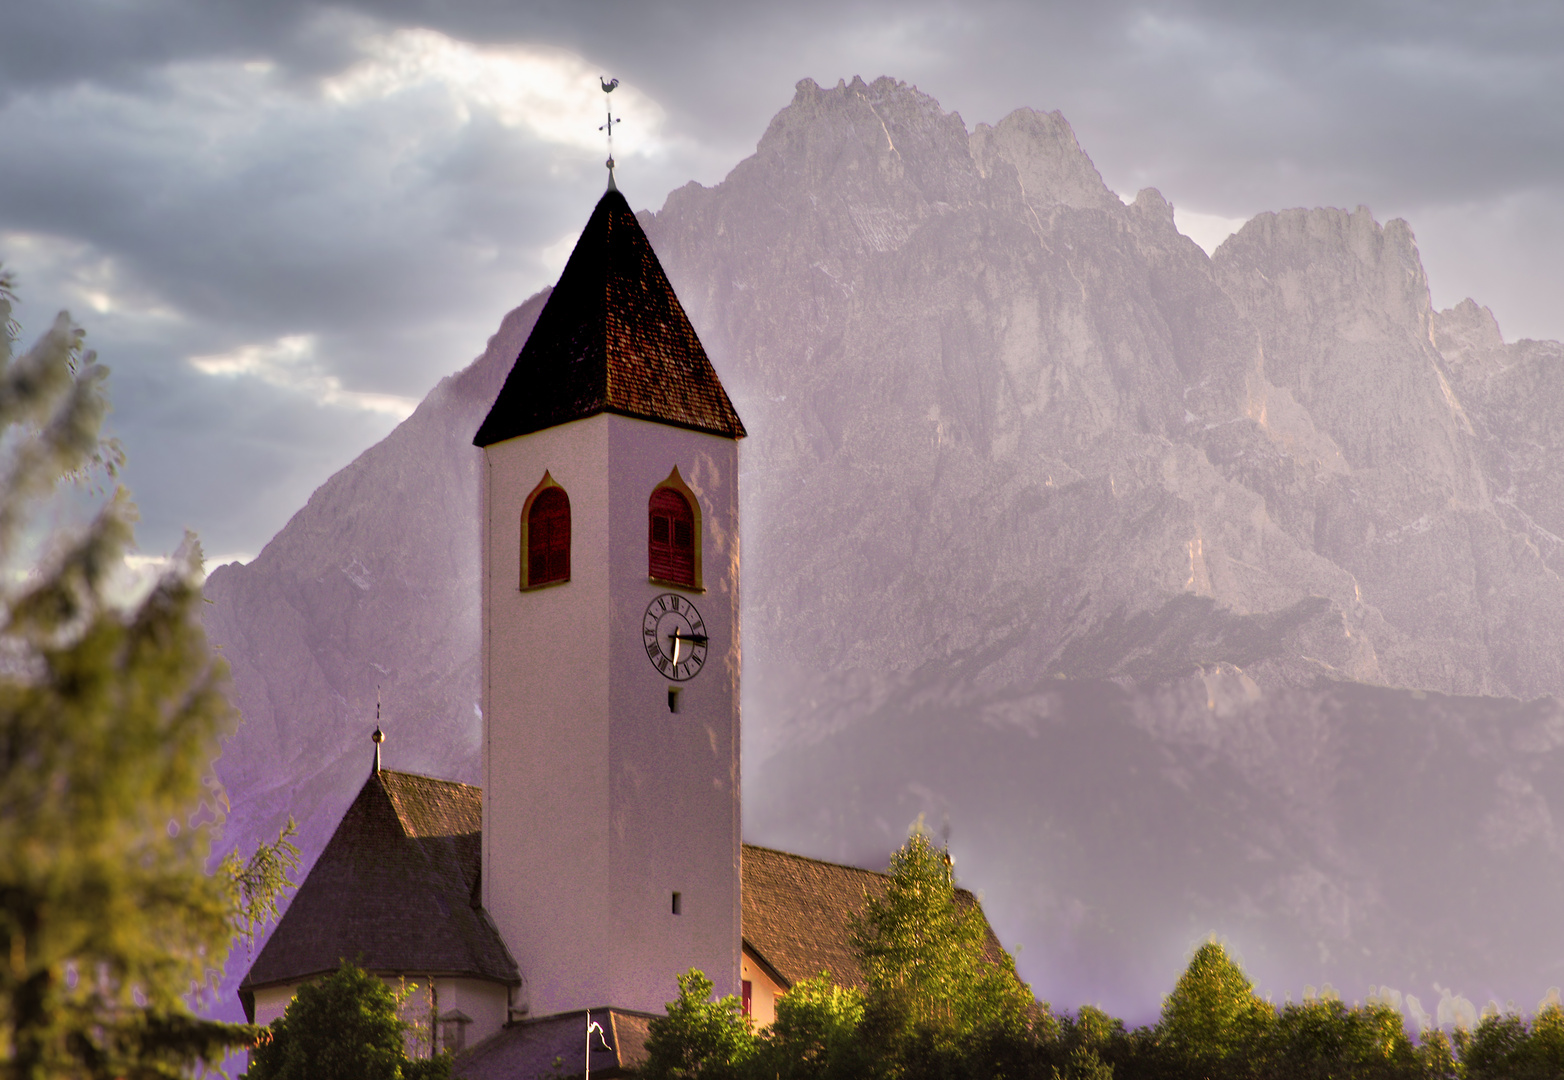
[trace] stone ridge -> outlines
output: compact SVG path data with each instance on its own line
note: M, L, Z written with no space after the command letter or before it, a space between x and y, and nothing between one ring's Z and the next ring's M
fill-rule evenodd
M610 412L742 439L745 430L633 212L617 189L602 196L489 414L472 440L479 447L602 412Z
M1564 582L1546 561L1562 533L1542 492L1556 490L1525 440L1480 437L1476 408L1520 374L1471 394L1435 346L1427 279L1407 223L1377 223L1366 208L1294 210L1259 215L1209 257L1177 229L1172 206L1151 188L1127 205L1106 188L1062 117L1023 109L971 133L928 95L889 78L823 88L806 79L746 160L715 188L681 187L645 228L756 435L747 457L768 480L759 534L746 537L746 594L766 599L746 609L746 680L752 700L812 672L838 690L766 701L788 717L774 726L831 724L837 701L851 714L860 680L900 676L930 662L997 685L1037 676L1158 681L1216 663L1239 665L1263 686L1308 685L1321 676L1459 693L1531 695L1564 691L1564 661L1537 646L1564 633ZM1498 478L1527 462L1512 511ZM873 596L825 626L815 614Z

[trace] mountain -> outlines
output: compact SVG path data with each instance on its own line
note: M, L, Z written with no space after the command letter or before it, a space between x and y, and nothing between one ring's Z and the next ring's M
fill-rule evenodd
M1324 979L1523 995L1544 990L1564 945L1547 914L1564 898L1560 837L1551 816L1564 744L1561 553L1564 521L1564 347L1510 342L1475 302L1434 312L1411 228L1358 207L1260 214L1207 258L1151 188L1127 205L1107 189L1062 116L1024 109L972 131L929 96L890 78L823 88L805 79L749 157L715 188L687 184L641 220L751 435L743 445L746 831L749 839L825 856L880 861L918 813L951 820L953 852L1028 976L1061 1006L1092 996L1143 1018L1206 931L1225 932L1278 993ZM471 780L478 774L476 453L468 443L543 302L539 295L509 315L482 358L442 384L398 430L328 482L253 563L212 573L208 632L232 662L244 723L218 765L236 809L233 837L255 835L293 809L317 849L368 767L375 687L381 687L393 766Z
M361 786L373 756L369 736L378 721L390 738L384 749L389 766L468 782L481 783L479 533L477 502L482 453L470 443L547 298L540 293L507 315L480 361L441 381L406 421L321 486L253 562L218 566L206 579L207 637L229 662L242 722L216 766L231 800L226 842L244 844L274 834L291 813L299 822L308 866Z

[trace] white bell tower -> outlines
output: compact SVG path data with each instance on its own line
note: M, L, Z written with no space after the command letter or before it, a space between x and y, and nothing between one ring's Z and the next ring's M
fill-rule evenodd
M483 483L483 652L484 778L482 901L519 965L524 983L519 1005L535 1016L606 1006L657 1012L677 994L675 976L697 966L725 993L738 991L740 966L739 623L738 442L745 431L634 215L612 188L601 199L476 439L487 459Z

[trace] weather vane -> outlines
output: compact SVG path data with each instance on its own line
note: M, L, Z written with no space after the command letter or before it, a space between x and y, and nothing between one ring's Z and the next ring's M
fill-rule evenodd
M609 173L608 190L617 190L614 179L614 168L615 164L612 149L612 138L614 126L618 121L612 115L611 100L607 106L607 120L605 124L599 127L599 131L606 131L608 144L608 157L606 163ZM605 95L610 94L620 84L617 77L610 80L600 76L601 87Z

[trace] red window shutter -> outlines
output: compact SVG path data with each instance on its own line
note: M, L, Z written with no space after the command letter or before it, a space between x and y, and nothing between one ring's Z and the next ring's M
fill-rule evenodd
M570 575L570 514L569 501L562 487L549 487L535 497L529 511L527 533L528 539L526 584L533 585L569 580Z
M749 980L741 980L741 1015L746 1016L751 1016L752 998L752 982Z
M649 503L649 576L693 587L695 582L694 513L686 500L678 491L665 487L654 490Z

